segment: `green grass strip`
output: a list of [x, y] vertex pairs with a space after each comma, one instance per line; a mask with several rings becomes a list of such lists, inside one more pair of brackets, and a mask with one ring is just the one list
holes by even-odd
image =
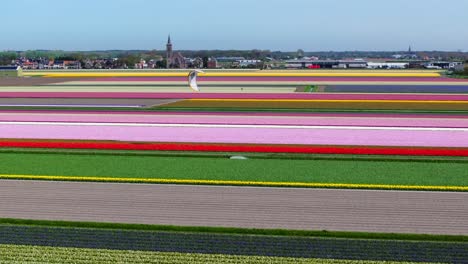
[[468, 79], [468, 75], [455, 74], [451, 75], [444, 75], [449, 78], [460, 79]]
[[344, 160], [379, 161], [399, 161], [422, 162], [436, 162], [459, 163], [468, 163], [468, 157], [448, 156], [410, 156], [388, 155], [365, 155], [343, 154], [314, 154], [292, 153], [264, 153], [242, 152], [216, 152], [194, 151], [169, 151], [147, 150], [116, 150], [94, 149], [78, 149], [32, 148], [0, 148], [0, 153], [47, 154], [62, 154], [85, 155], [100, 155], [123, 156], [174, 157], [207, 157], [224, 159], [240, 155], [252, 159], [277, 159], [300, 160]]
[[0, 224], [6, 225], [27, 226], [54, 227], [75, 228], [89, 228], [102, 229], [125, 230], [154, 231], [180, 232], [201, 233], [226, 234], [249, 235], [282, 236], [307, 237], [341, 238], [350, 239], [371, 239], [394, 240], [417, 241], [459, 242], [468, 242], [468, 236], [460, 235], [443, 235], [421, 234], [385, 233], [355, 232], [334, 231], [320, 230], [316, 231], [300, 230], [272, 229], [256, 229], [242, 228], [220, 227], [175, 226], [171, 225], [159, 225], [137, 224], [89, 222], [61, 221], [0, 218]]
[[73, 107], [0, 107], [0, 110], [51, 110], [58, 111], [56, 110], [67, 111], [98, 111], [107, 112], [111, 111], [142, 112], [178, 112], [182, 111], [184, 112], [188, 111], [195, 112], [240, 112], [251, 113], [249, 112], [257, 113], [259, 112], [266, 113], [270, 112], [275, 113], [371, 113], [394, 114], [402, 113], [415, 114], [440, 114], [463, 115], [467, 114], [468, 111], [462, 110], [416, 110], [394, 109], [387, 110], [371, 109], [317, 109], [305, 108], [301, 109], [287, 108], [220, 108], [210, 107], [206, 108], [200, 107], [169, 107], [159, 106], [161, 107], [137, 108], [97, 108], [91, 107], [87, 108]]
[[318, 88], [316, 87], [318, 86], [312, 85], [307, 85], [304, 90], [305, 93], [309, 93], [316, 92]]
[[416, 162], [409, 160], [337, 159], [332, 157], [317, 159], [269, 159], [255, 158], [244, 160], [231, 160], [227, 156], [221, 157], [152, 156], [124, 155], [69, 153], [52, 153], [45, 155], [41, 153], [0, 153], [0, 174], [17, 175], [75, 176], [90, 177], [126, 178], [138, 180], [153, 179], [217, 181], [267, 182], [284, 183], [319, 183], [342, 184], [383, 185], [437, 186], [468, 187], [468, 163], [464, 161], [457, 161], [443, 160], [434, 162], [426, 160]]

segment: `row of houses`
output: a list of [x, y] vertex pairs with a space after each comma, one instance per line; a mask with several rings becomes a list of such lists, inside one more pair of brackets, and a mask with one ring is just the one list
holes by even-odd
[[13, 62], [14, 65], [19, 66], [23, 69], [81, 69], [81, 65], [80, 61], [72, 60], [55, 60], [35, 59], [37, 60], [21, 58]]
[[[223, 68], [244, 68], [257, 67], [263, 62], [260, 60], [246, 59], [243, 57], [221, 57], [217, 58], [213, 57], [202, 59], [204, 58], [197, 57], [195, 58], [184, 58], [184, 62], [183, 65], [187, 68], [206, 68], [210, 69]], [[151, 60], [147, 61], [142, 59], [138, 63], [134, 64], [136, 69], [144, 69], [161, 68], [161, 65], [157, 62], [161, 62], [163, 60]]]

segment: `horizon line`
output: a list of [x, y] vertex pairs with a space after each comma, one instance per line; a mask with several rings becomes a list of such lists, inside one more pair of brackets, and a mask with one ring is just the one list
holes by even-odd
[[[38, 51], [44, 51], [48, 52], [52, 51], [71, 52], [97, 52], [120, 51], [165, 51], [165, 49], [113, 49], [77, 50], [55, 49], [32, 49], [20, 50], [8, 49], [4, 49], [0, 51], [1, 52], [15, 52]], [[281, 52], [289, 53], [293, 52], [297, 52], [299, 50], [281, 50], [259, 49], [256, 48], [252, 49], [176, 49], [173, 51], [236, 51], [251, 51], [256, 50], [260, 51]], [[329, 52], [383, 52], [403, 52], [408, 53], [408, 50], [320, 50], [310, 51], [302, 50], [306, 53], [311, 53], [318, 52], [316, 53]], [[462, 50], [412, 50], [411, 53], [422, 52], [447, 52], [468, 53], [468, 51]]]

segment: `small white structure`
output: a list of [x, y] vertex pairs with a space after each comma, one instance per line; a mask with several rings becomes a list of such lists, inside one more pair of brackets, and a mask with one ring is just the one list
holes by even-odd
[[245, 60], [239, 60], [238, 63], [239, 61], [239, 66], [242, 67], [247, 67], [251, 65], [254, 66], [258, 65], [256, 64], [263, 62], [260, 60], [247, 60], [243, 59]]
[[409, 67], [409, 63], [405, 62], [368, 62], [367, 64], [367, 68], [372, 69], [404, 69]]

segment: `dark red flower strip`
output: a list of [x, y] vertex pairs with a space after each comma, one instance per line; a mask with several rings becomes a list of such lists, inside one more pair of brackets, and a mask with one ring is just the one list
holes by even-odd
[[322, 154], [347, 154], [370, 155], [401, 155], [424, 156], [468, 156], [468, 148], [444, 148], [410, 147], [377, 147], [355, 146], [316, 146], [304, 145], [300, 146], [282, 145], [252, 145], [222, 144], [181, 143], [143, 143], [121, 142], [97, 142], [75, 141], [0, 141], [0, 147], [29, 148], [39, 148], [82, 149], [121, 150], [148, 150], [171, 151], [195, 151], [218, 152], [236, 152], [271, 153], [299, 153]]

